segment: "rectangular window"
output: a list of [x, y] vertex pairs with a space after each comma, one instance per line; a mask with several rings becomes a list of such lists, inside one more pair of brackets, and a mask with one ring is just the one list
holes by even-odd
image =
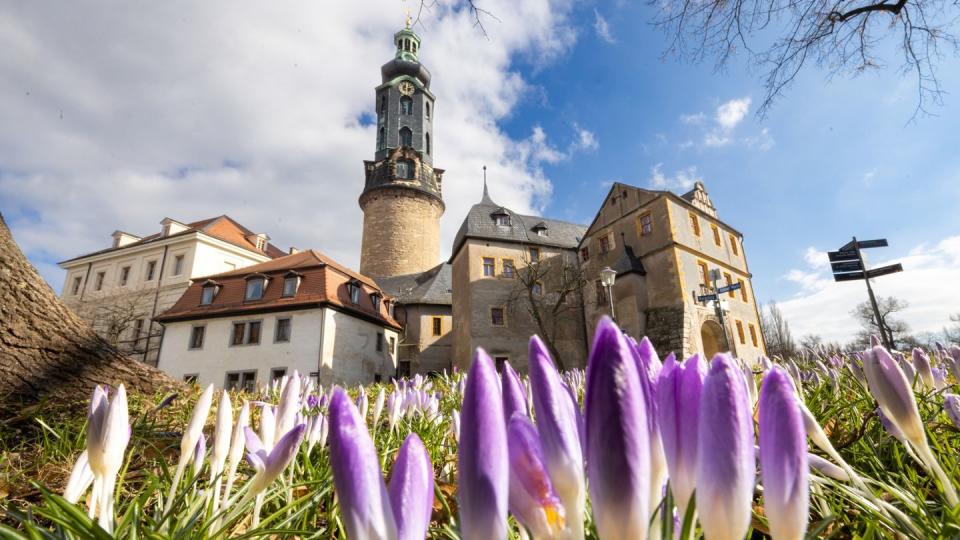
[[744, 302], [748, 302], [748, 298], [746, 290], [746, 285], [744, 281], [744, 280], [738, 278], [738, 280], [737, 280], [740, 285], [740, 290], [741, 298]]
[[174, 276], [178, 276], [182, 274], [183, 269], [184, 255], [176, 255], [174, 259], [173, 267], [173, 271], [172, 273]]
[[259, 344], [260, 340], [261, 329], [262, 323], [259, 321], [250, 321], [248, 325], [246, 344]]
[[396, 353], [396, 341], [394, 337], [389, 337], [388, 340], [389, 351], [392, 355]]
[[498, 373], [502, 373], [505, 366], [509, 360], [509, 357], [505, 356], [495, 356], [494, 359], [496, 368]]
[[588, 247], [584, 247], [580, 249], [581, 260], [585, 262], [589, 260], [589, 249]]
[[510, 219], [509, 215], [500, 214], [495, 216], [495, 221], [498, 226], [510, 227]]
[[216, 291], [216, 286], [206, 286], [202, 288], [201, 299], [201, 305], [210, 305], [214, 298]]
[[183, 381], [188, 384], [197, 384], [199, 378], [198, 374], [185, 374], [183, 377]]
[[536, 282], [532, 284], [532, 291], [533, 295], [537, 296], [541, 296], [543, 291], [543, 287], [541, 282]]
[[144, 325], [144, 319], [137, 319], [134, 324], [134, 328], [132, 337], [134, 342], [134, 346], [136, 347], [140, 338], [141, 337]]
[[256, 391], [256, 370], [249, 370], [251, 371], [235, 372], [227, 372], [225, 388], [227, 390], [240, 390], [250, 392]]
[[491, 277], [495, 276], [495, 259], [493, 258], [484, 257], [482, 261], [483, 263], [483, 277]]
[[360, 287], [358, 283], [348, 283], [347, 287], [351, 303], [355, 304], [359, 304], [360, 294]]
[[606, 289], [601, 280], [596, 280], [595, 284], [596, 296], [596, 301], [598, 305], [607, 302], [606, 293]]
[[711, 283], [709, 276], [709, 271], [708, 267], [706, 263], [702, 261], [697, 262], [701, 274], [702, 284], [709, 287]]
[[299, 281], [299, 277], [294, 276], [284, 278], [282, 294], [283, 297], [292, 297], [296, 294], [298, 287]]
[[80, 290], [80, 288], [82, 281], [82, 277], [78, 277], [80, 276], [74, 278], [72, 289], [72, 295], [78, 295]]
[[756, 330], [755, 326], [750, 322], [748, 325], [751, 341], [753, 346], [756, 347], [758, 346], [758, 339]]
[[275, 381], [283, 378], [286, 374], [287, 370], [284, 366], [280, 368], [272, 368], [270, 374], [271, 372], [271, 381]]
[[245, 300], [249, 301], [254, 300], [258, 300], [263, 297], [264, 289], [264, 278], [254, 278], [248, 280], [246, 285]]
[[643, 214], [639, 218], [639, 231], [641, 236], [645, 236], [651, 234], [653, 225], [652, 217], [651, 213], [648, 212]]
[[[725, 272], [723, 275], [724, 275], [725, 284], [728, 285], [732, 285], [733, 282], [730, 274]], [[732, 290], [728, 292], [728, 296], [731, 298], [735, 298], [735, 291]]]
[[741, 344], [746, 344], [744, 330], [743, 326], [742, 321], [738, 320], [736, 322], [736, 327], [739, 340]]
[[198, 349], [202, 348], [204, 339], [205, 331], [205, 326], [194, 326], [191, 330], [190, 340], [189, 345], [189, 349]]
[[530, 261], [539, 261], [540, 259], [540, 248], [536, 247], [530, 247], [529, 250], [529, 255]]
[[371, 302], [373, 306], [374, 311], [379, 313], [380, 309], [381, 295], [374, 293], [370, 295]]
[[237, 390], [239, 387], [240, 373], [227, 373], [226, 377], [225, 386], [225, 390]]
[[291, 324], [291, 318], [278, 318], [276, 321], [275, 338], [275, 342], [290, 342]]
[[738, 256], [739, 255], [738, 251], [738, 247], [735, 236], [731, 234], [730, 233], [729, 238], [732, 252], [734, 256]]
[[433, 336], [440, 336], [442, 333], [442, 317], [432, 317], [432, 332]]
[[719, 228], [715, 225], [711, 224], [711, 227], [715, 244], [717, 245], [715, 246], [721, 246], [721, 236], [719, 230]]
[[697, 215], [692, 212], [688, 212], [689, 217], [692, 230], [696, 237], [700, 237], [701, 235], [699, 220]]
[[232, 329], [231, 344], [234, 345], [242, 345], [243, 343], [246, 325], [247, 324], [242, 322], [233, 323]]
[[502, 259], [502, 273], [503, 277], [510, 278], [515, 277], [515, 268], [513, 259]]
[[127, 285], [131, 266], [125, 266], [121, 268], [119, 282], [120, 286], [125, 286]]
[[599, 238], [599, 250], [600, 254], [604, 254], [610, 251], [610, 240], [608, 235], [604, 235]]
[[148, 261], [147, 264], [145, 278], [146, 281], [151, 281], [155, 278], [156, 261]]
[[95, 290], [99, 292], [102, 288], [105, 276], [105, 272], [101, 271], [102, 272], [97, 272], [95, 279]]
[[504, 309], [500, 307], [494, 307], [490, 309], [491, 315], [491, 324], [494, 326], [505, 326]]
[[379, 332], [376, 335], [376, 351], [380, 352], [383, 351], [383, 346], [384, 342], [383, 339], [383, 334]]

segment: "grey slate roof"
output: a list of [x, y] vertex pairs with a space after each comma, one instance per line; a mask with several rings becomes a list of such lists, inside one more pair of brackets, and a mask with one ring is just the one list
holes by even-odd
[[410, 305], [417, 304], [452, 305], [452, 266], [448, 263], [443, 263], [422, 273], [380, 278], [374, 278], [381, 289], [401, 303]]
[[[519, 214], [497, 204], [490, 197], [485, 184], [483, 196], [479, 203], [472, 206], [455, 237], [451, 258], [457, 253], [467, 238], [474, 238], [523, 243], [572, 249], [576, 248], [588, 228], [582, 225], [540, 217]], [[497, 225], [492, 215], [505, 213], [510, 216], [510, 227]], [[538, 227], [544, 227], [546, 235], [541, 237], [533, 230]]]

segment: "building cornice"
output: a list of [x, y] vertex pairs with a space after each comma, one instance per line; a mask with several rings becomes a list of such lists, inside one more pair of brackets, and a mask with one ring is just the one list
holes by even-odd
[[226, 251], [253, 259], [263, 259], [258, 262], [265, 262], [271, 260], [269, 256], [251, 251], [216, 238], [201, 231], [186, 231], [161, 239], [153, 240], [147, 243], [130, 246], [124, 246], [74, 258], [59, 262], [58, 266], [66, 270], [76, 266], [100, 262], [121, 257], [132, 256], [157, 248], [193, 241], [203, 242]]

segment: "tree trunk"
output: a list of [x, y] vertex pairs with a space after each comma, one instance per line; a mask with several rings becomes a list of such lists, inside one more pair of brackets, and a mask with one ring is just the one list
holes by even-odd
[[0, 214], [0, 397], [0, 419], [21, 406], [34, 404], [42, 400], [66, 404], [87, 398], [96, 384], [118, 385], [123, 382], [130, 391], [151, 394], [180, 384], [157, 369], [122, 355], [95, 333], [93, 329], [63, 304], [16, 245], [6, 224]]

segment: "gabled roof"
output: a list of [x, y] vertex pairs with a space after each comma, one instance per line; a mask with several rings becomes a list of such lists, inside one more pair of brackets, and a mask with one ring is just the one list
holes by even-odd
[[[238, 316], [260, 313], [316, 308], [327, 306], [369, 321], [399, 329], [400, 325], [390, 316], [382, 304], [376, 309], [369, 295], [385, 296], [377, 284], [370, 278], [353, 271], [315, 250], [307, 250], [262, 263], [215, 275], [196, 278], [176, 303], [156, 319], [161, 322], [169, 322]], [[251, 301], [244, 300], [247, 280], [251, 275], [269, 279], [262, 299]], [[293, 271], [301, 280], [295, 296], [282, 297], [283, 279]], [[200, 305], [203, 286], [215, 281], [221, 288], [209, 305]], [[366, 294], [361, 294], [357, 305], [351, 301], [347, 283], [359, 284]]]
[[398, 303], [410, 305], [422, 304], [439, 305], [452, 305], [452, 266], [448, 263], [441, 263], [440, 265], [421, 273], [380, 278], [376, 278], [377, 282], [385, 292], [394, 297]]
[[[485, 184], [483, 196], [480, 202], [472, 206], [456, 234], [451, 255], [451, 261], [467, 238], [474, 238], [523, 243], [572, 249], [576, 248], [587, 228], [578, 224], [536, 216], [518, 214], [507, 208], [496, 204], [490, 197]], [[498, 225], [492, 217], [497, 214], [510, 216], [510, 226]], [[537, 227], [545, 228], [548, 233], [544, 236], [537, 235], [535, 231]]]
[[187, 229], [167, 236], [157, 233], [144, 237], [137, 241], [129, 243], [119, 247], [112, 247], [78, 256], [61, 262], [62, 264], [89, 257], [136, 247], [170, 238], [178, 237], [199, 232], [257, 254], [273, 258], [281, 257], [287, 254], [273, 244], [267, 243], [264, 250], [258, 250], [248, 237], [256, 234], [226, 215], [214, 217], [185, 224]]

